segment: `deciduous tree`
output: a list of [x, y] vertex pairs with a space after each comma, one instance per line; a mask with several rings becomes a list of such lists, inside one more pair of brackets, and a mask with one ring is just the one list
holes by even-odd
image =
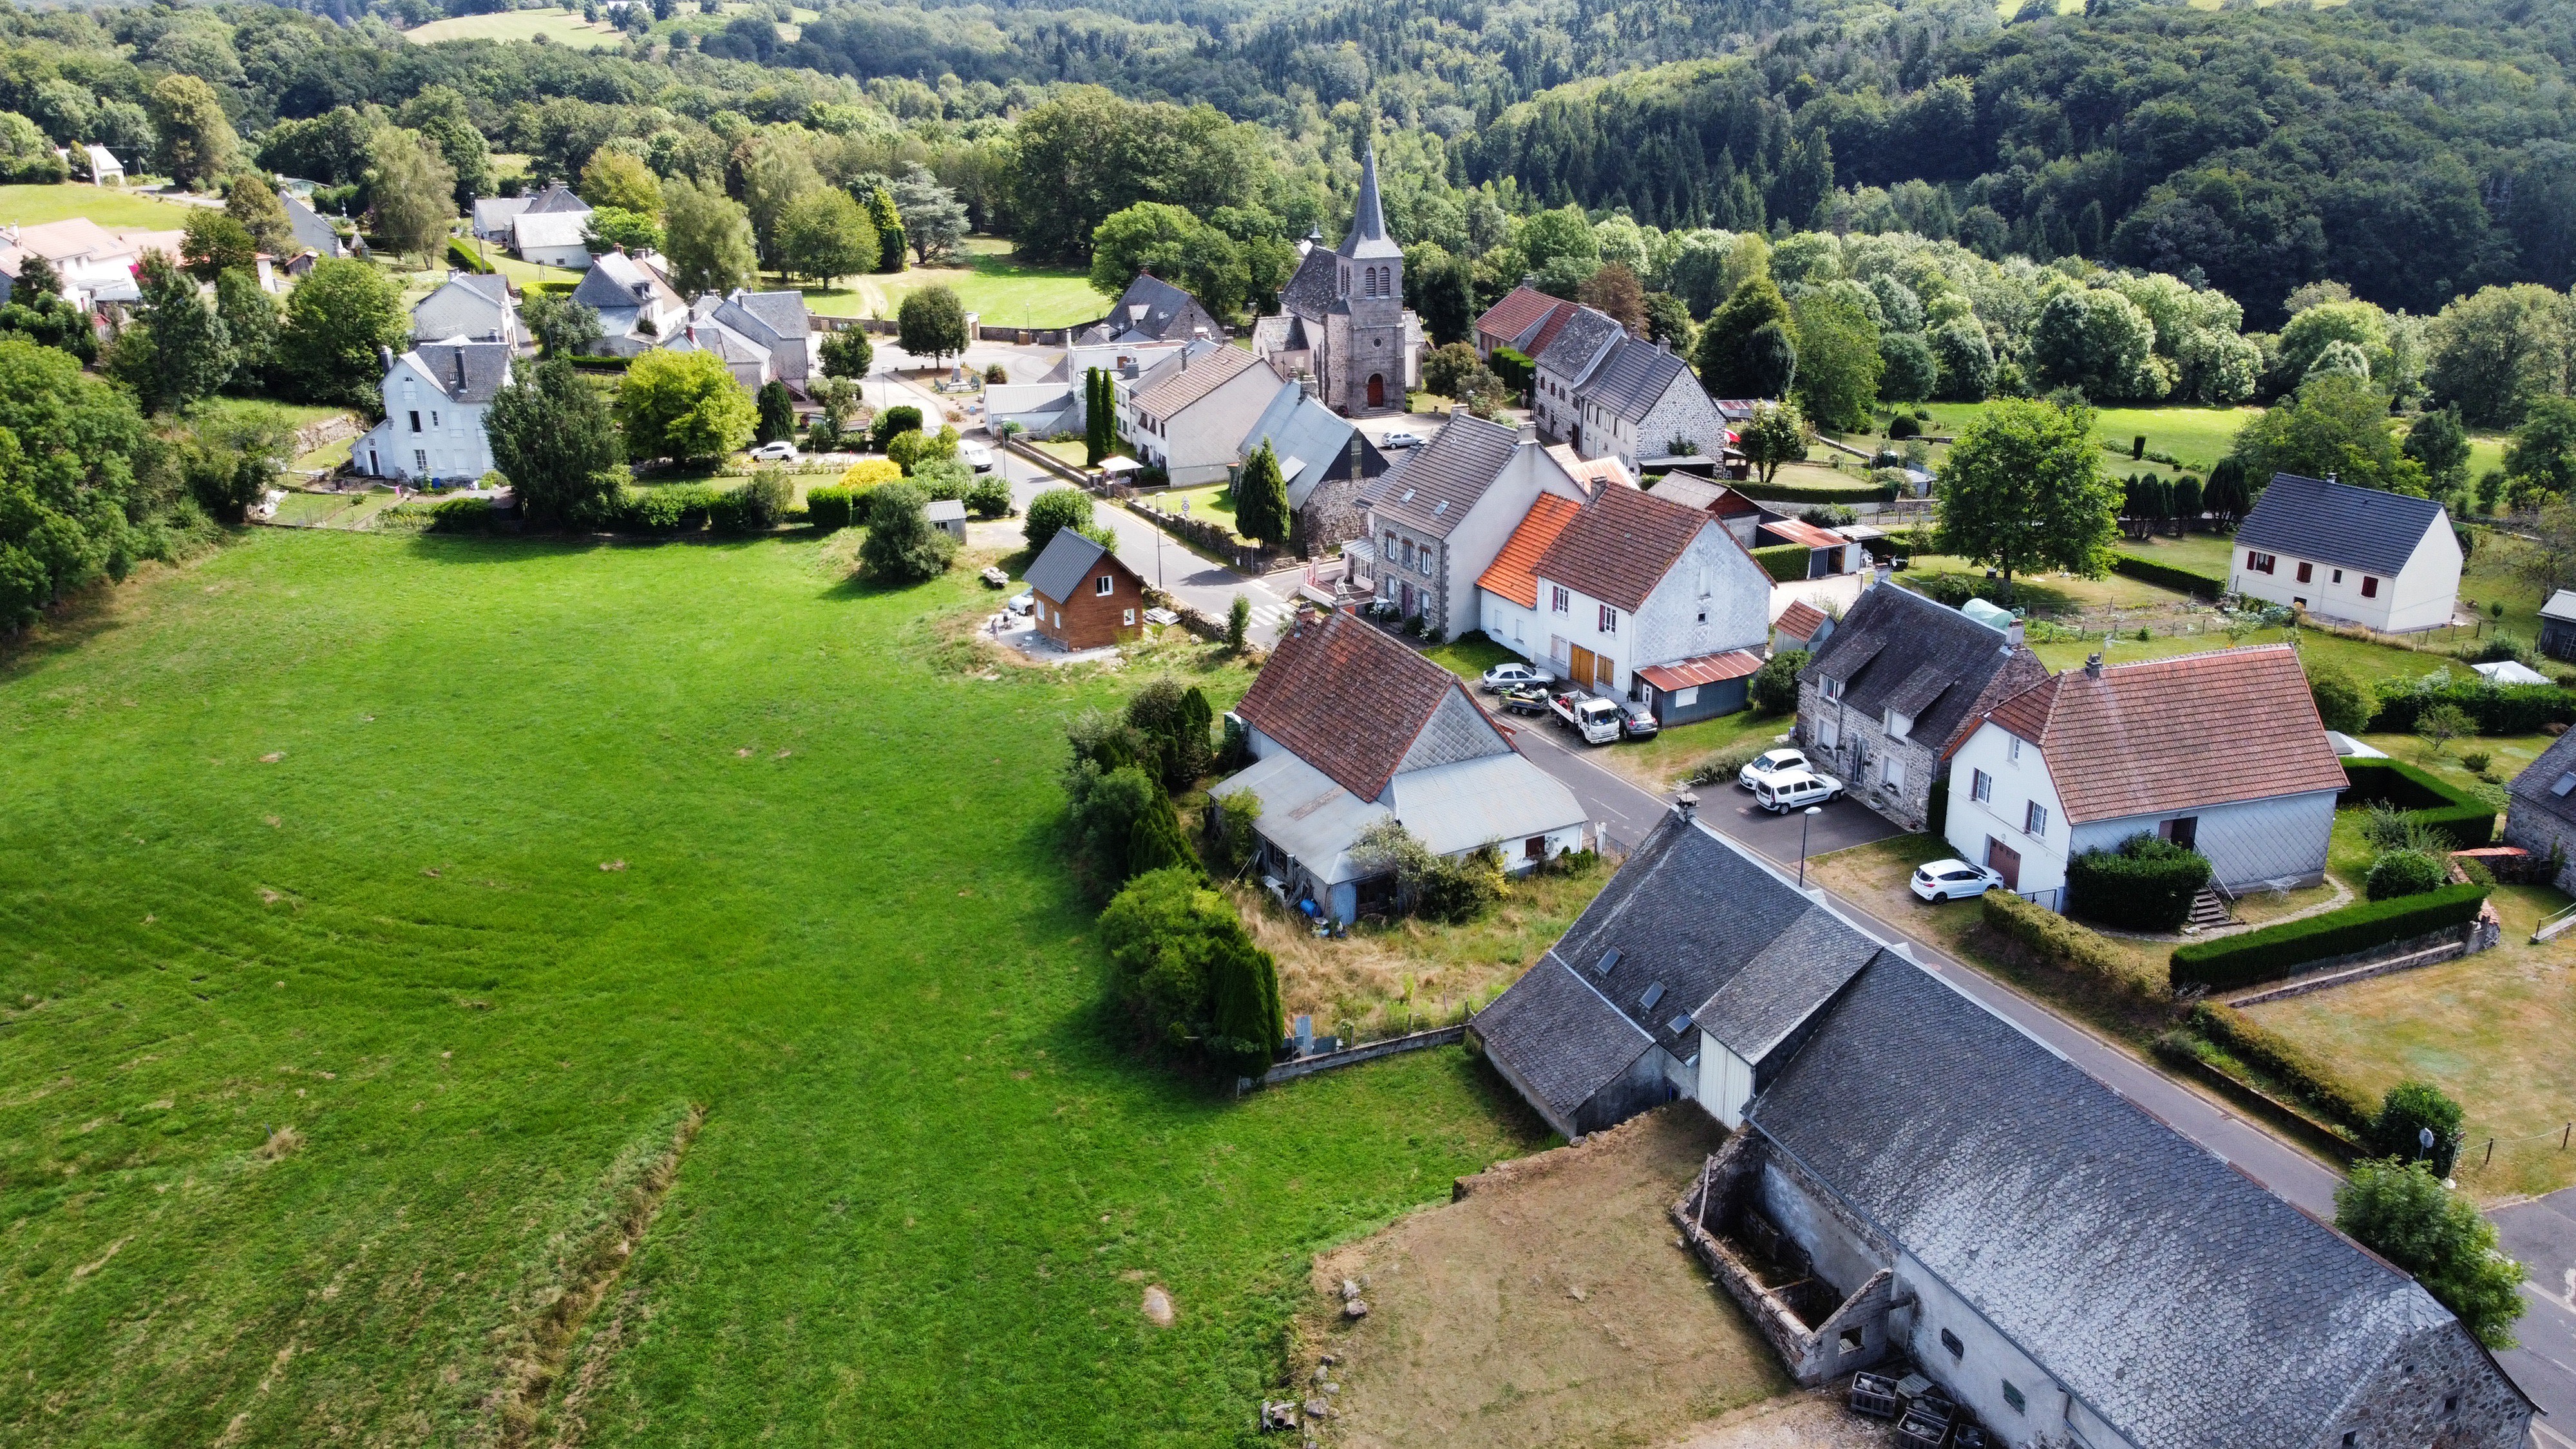
[[954, 290], [942, 283], [906, 294], [898, 308], [898, 346], [916, 356], [929, 356], [942, 366], [949, 355], [964, 352], [968, 342], [963, 305]]
[[1786, 299], [1767, 275], [1758, 275], [1740, 284], [1702, 329], [1696, 361], [1706, 388], [1714, 395], [1724, 397], [1780, 397], [1789, 380], [1786, 370], [1776, 370], [1774, 357], [1755, 354], [1755, 334], [1765, 327], [1774, 327], [1791, 342], [1794, 362], [1795, 322]]
[[619, 390], [616, 412], [630, 456], [684, 461], [718, 457], [744, 446], [754, 434], [756, 415], [753, 401], [720, 358], [711, 353], [653, 350], [634, 359]]
[[879, 257], [879, 238], [865, 210], [844, 191], [834, 187], [821, 187], [791, 202], [779, 226], [779, 249], [783, 270], [834, 285], [841, 278], [872, 271]]
[[2268, 481], [2276, 472], [2323, 479], [2331, 473], [2344, 483], [2422, 495], [2427, 484], [2423, 468], [2401, 452], [2388, 412], [2386, 395], [2365, 379], [2339, 373], [2323, 373], [2302, 384], [2295, 393], [2247, 422], [2236, 435], [2229, 454], [2241, 462], [2248, 481]]
[[156, 158], [159, 169], [176, 183], [191, 190], [199, 190], [235, 168], [240, 143], [216, 91], [209, 83], [190, 74], [175, 73], [164, 76], [153, 88], [149, 104], [150, 120], [159, 143]]
[[224, 212], [197, 209], [190, 212], [183, 225], [181, 258], [188, 272], [201, 281], [212, 281], [226, 271], [254, 268], [259, 248], [250, 231]]
[[540, 524], [583, 524], [603, 521], [621, 495], [625, 476], [620, 435], [603, 392], [565, 361], [551, 360], [516, 369], [511, 382], [496, 394], [485, 420], [496, 468], [509, 479], [525, 517]]
[[686, 297], [711, 292], [726, 293], [752, 282], [758, 265], [752, 229], [746, 212], [719, 189], [683, 178], [673, 180], [665, 190], [665, 253], [671, 263], [673, 284]]
[[660, 215], [664, 201], [660, 180], [642, 159], [626, 152], [603, 148], [595, 153], [582, 170], [577, 193], [595, 208], [615, 208], [649, 217]]
[[371, 139], [368, 184], [375, 229], [399, 252], [416, 258], [425, 266], [443, 250], [455, 214], [455, 173], [435, 146], [418, 132], [386, 126]]
[[2008, 594], [2014, 574], [2047, 566], [2098, 578], [2108, 569], [2122, 494], [2119, 484], [2101, 473], [2100, 453], [2091, 440], [2091, 410], [2036, 401], [1999, 400], [1961, 430], [1939, 471], [1940, 551], [1999, 569]]
[[264, 177], [254, 172], [237, 173], [227, 182], [225, 214], [243, 226], [251, 236], [258, 251], [265, 251], [282, 263], [300, 251], [282, 202]]
[[1739, 448], [1758, 472], [1760, 480], [1767, 485], [1773, 481], [1779, 468], [1786, 463], [1804, 461], [1811, 433], [1807, 422], [1793, 402], [1757, 403], [1748, 419], [1738, 428]]
[[300, 400], [344, 404], [374, 416], [380, 411], [383, 370], [378, 349], [402, 346], [409, 338], [410, 321], [402, 306], [400, 285], [381, 268], [361, 259], [321, 259], [288, 296], [278, 347], [280, 368], [291, 393]]
[[2511, 1326], [2525, 1310], [2519, 1287], [2527, 1274], [2522, 1265], [2496, 1252], [2497, 1231], [2469, 1201], [2449, 1191], [2426, 1163], [2385, 1160], [2357, 1163], [2336, 1193], [2337, 1227], [2403, 1271], [2411, 1274], [2485, 1345], [2496, 1350], [2514, 1345]]
[[2564, 496], [2576, 491], [2576, 401], [2563, 397], [2535, 399], [2526, 406], [2524, 418], [2505, 457], [2508, 475]]

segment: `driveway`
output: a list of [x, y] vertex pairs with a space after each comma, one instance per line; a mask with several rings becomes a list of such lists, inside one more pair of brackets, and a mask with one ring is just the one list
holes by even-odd
[[2535, 1424], [2535, 1439], [2546, 1449], [2576, 1449], [2576, 1382], [2576, 1187], [2538, 1199], [2499, 1208], [2487, 1214], [2498, 1228], [2501, 1249], [2527, 1266], [2530, 1275], [2523, 1289], [2528, 1312], [2514, 1328], [2522, 1346], [2497, 1354], [2498, 1360], [2521, 1387], [2550, 1412], [2550, 1420]]

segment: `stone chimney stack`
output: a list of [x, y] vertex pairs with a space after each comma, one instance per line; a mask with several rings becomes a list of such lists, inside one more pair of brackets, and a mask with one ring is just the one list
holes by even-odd
[[1685, 790], [1676, 797], [1674, 808], [1675, 815], [1685, 825], [1695, 822], [1699, 804], [1699, 798], [1694, 791]]
[[2097, 651], [2090, 655], [2085, 666], [2085, 672], [2088, 678], [2098, 680], [2103, 677], [2104, 669], [2103, 655]]
[[2008, 624], [2005, 632], [2009, 646], [2020, 646], [2025, 643], [2026, 633], [2026, 625], [2024, 619], [2014, 618]]

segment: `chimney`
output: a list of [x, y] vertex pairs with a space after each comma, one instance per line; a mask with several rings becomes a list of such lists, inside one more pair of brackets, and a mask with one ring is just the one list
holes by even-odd
[[2016, 617], [2008, 622], [2005, 635], [2010, 646], [2020, 646], [2024, 644], [2026, 636], [2026, 625], [2023, 619]]
[[1700, 799], [1695, 792], [1685, 790], [1676, 797], [1673, 814], [1685, 825], [1695, 821]]
[[1470, 410], [1465, 404], [1453, 404], [1449, 418], [1454, 421], [1471, 415]]
[[2102, 678], [2104, 670], [2103, 655], [2097, 651], [2090, 655], [2085, 666], [2085, 672], [2088, 678], [2098, 680]]
[[1535, 423], [1523, 423], [1517, 429], [1519, 443], [1534, 444], [1538, 442], [1538, 430]]
[[2338, 472], [2335, 470], [2328, 470], [2325, 476], [2325, 481], [2332, 483], [2339, 482]]
[[1535, 290], [1535, 273], [1525, 273], [1521, 277], [1519, 285], [1526, 289]]
[[394, 353], [389, 346], [380, 345], [377, 350], [379, 354], [381, 367], [386, 371], [390, 371], [394, 362]]

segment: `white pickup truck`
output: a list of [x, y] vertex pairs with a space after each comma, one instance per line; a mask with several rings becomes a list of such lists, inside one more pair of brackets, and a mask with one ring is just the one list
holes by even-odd
[[1550, 710], [1560, 724], [1572, 730], [1588, 743], [1597, 745], [1615, 742], [1622, 736], [1623, 712], [1616, 702], [1577, 690], [1553, 696], [1550, 702]]

